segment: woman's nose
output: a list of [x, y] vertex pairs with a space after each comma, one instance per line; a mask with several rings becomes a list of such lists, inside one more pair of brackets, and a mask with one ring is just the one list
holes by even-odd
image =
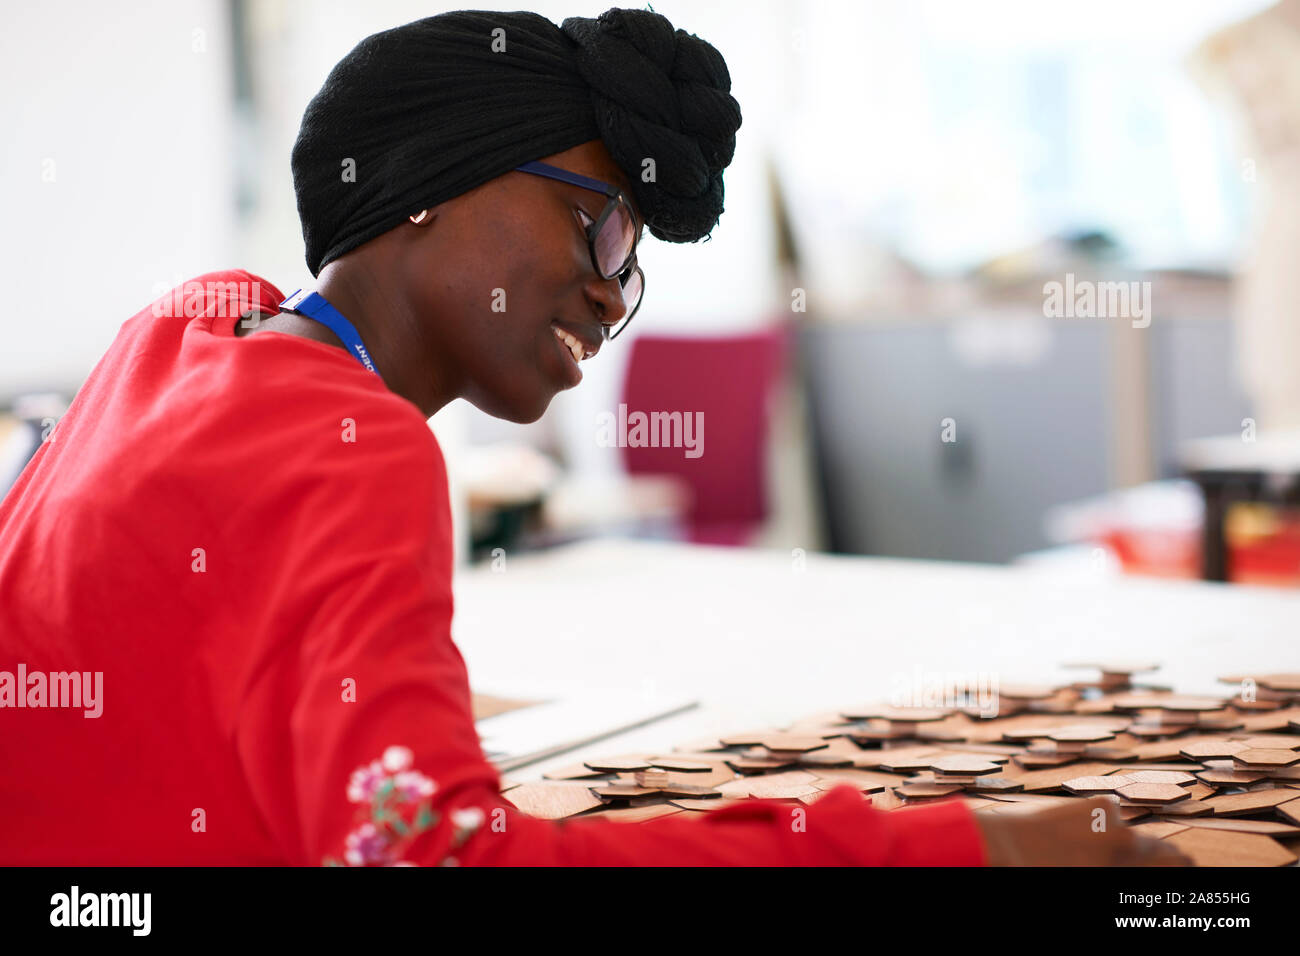
[[623, 298], [623, 288], [617, 276], [607, 280], [593, 276], [587, 285], [586, 294], [589, 301], [606, 337], [608, 337], [608, 330], [619, 323], [627, 313], [628, 307]]

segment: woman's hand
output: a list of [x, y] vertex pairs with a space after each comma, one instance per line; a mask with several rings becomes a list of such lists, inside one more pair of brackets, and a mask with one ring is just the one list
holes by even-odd
[[1154, 838], [1137, 834], [1120, 819], [1115, 802], [1105, 797], [1093, 797], [1035, 812], [1014, 815], [980, 811], [975, 816], [985, 842], [990, 866], [1168, 866], [1191, 865], [1192, 861], [1173, 845]]

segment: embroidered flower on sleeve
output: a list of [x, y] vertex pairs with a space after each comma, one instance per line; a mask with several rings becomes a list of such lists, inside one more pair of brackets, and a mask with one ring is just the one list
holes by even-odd
[[376, 761], [366, 766], [360, 767], [352, 774], [349, 784], [347, 794], [349, 801], [356, 803], [365, 803], [371, 801], [385, 779], [383, 768], [380, 762]]
[[345, 842], [345, 859], [349, 865], [356, 866], [387, 862], [388, 839], [377, 827], [370, 823], [364, 823], [348, 835]]
[[[413, 864], [398, 859], [403, 850], [416, 836], [436, 826], [442, 819], [431, 803], [439, 788], [434, 780], [413, 769], [414, 753], [405, 746], [389, 746], [379, 759], [357, 768], [350, 776], [346, 791], [348, 800], [358, 805], [358, 825], [345, 837], [343, 861], [327, 856], [322, 865], [364, 865], [408, 866]], [[448, 816], [452, 826], [451, 849], [460, 848], [482, 825], [486, 816], [481, 808], [472, 806], [451, 811]], [[448, 855], [439, 865], [458, 865], [458, 861]]]
[[416, 772], [410, 771], [404, 771], [395, 775], [392, 779], [395, 790], [400, 794], [402, 799], [413, 802], [432, 795], [436, 789], [436, 785], [428, 778]]
[[413, 754], [410, 749], [402, 746], [392, 746], [387, 748], [382, 756], [382, 765], [384, 770], [393, 773], [406, 770], [410, 767], [413, 761]]
[[452, 847], [456, 848], [464, 844], [473, 833], [483, 824], [485, 817], [483, 810], [475, 805], [454, 811], [450, 815], [454, 828]]

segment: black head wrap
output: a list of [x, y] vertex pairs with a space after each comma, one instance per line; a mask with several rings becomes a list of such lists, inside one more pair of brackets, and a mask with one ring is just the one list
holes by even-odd
[[[664, 242], [694, 242], [712, 232], [723, 210], [723, 169], [732, 161], [741, 115], [723, 57], [713, 46], [649, 10], [611, 9], [596, 18], [568, 17], [561, 27], [532, 12], [457, 11], [423, 19], [367, 37], [337, 64], [306, 110], [290, 159], [309, 268], [314, 277], [325, 264], [402, 223], [407, 218], [525, 164], [599, 138], [629, 179], [649, 232]], [[644, 181], [645, 160], [653, 160], [654, 181]]]

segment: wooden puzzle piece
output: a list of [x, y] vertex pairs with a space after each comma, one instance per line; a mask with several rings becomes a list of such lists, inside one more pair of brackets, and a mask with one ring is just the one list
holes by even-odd
[[1188, 799], [1190, 795], [1185, 789], [1175, 784], [1151, 783], [1130, 783], [1118, 788], [1115, 792], [1130, 804], [1147, 805], [1165, 805]]
[[1196, 866], [1283, 866], [1296, 862], [1296, 855], [1268, 835], [1233, 832], [1193, 827], [1165, 838], [1192, 859]]
[[1114, 668], [1103, 681], [1061, 687], [1007, 685], [996, 717], [976, 716], [941, 708], [862, 707], [813, 715], [783, 728], [764, 728], [699, 740], [660, 755], [625, 754], [557, 768], [535, 783], [501, 782], [505, 798], [524, 812], [551, 819], [582, 815], [638, 824], [681, 812], [704, 812], [758, 798], [813, 804], [839, 785], [851, 786], [873, 807], [886, 811], [928, 801], [960, 799], [981, 815], [1028, 813], [1093, 795], [1111, 795], [1121, 817], [1141, 833], [1174, 841], [1202, 865], [1279, 865], [1296, 857], [1280, 840], [1300, 840], [1300, 685], [1291, 686], [1288, 674], [1258, 689], [1268, 711], [1237, 706], [1255, 701], [1177, 694], [1167, 688], [1131, 687], [1132, 672]]
[[560, 819], [603, 805], [602, 801], [593, 794], [590, 787], [581, 783], [553, 782], [521, 783], [503, 794], [503, 798], [526, 814], [543, 819]]
[[1295, 799], [1295, 792], [1285, 788], [1215, 796], [1201, 801], [1210, 807], [1215, 816], [1232, 816], [1270, 810], [1278, 805]]

